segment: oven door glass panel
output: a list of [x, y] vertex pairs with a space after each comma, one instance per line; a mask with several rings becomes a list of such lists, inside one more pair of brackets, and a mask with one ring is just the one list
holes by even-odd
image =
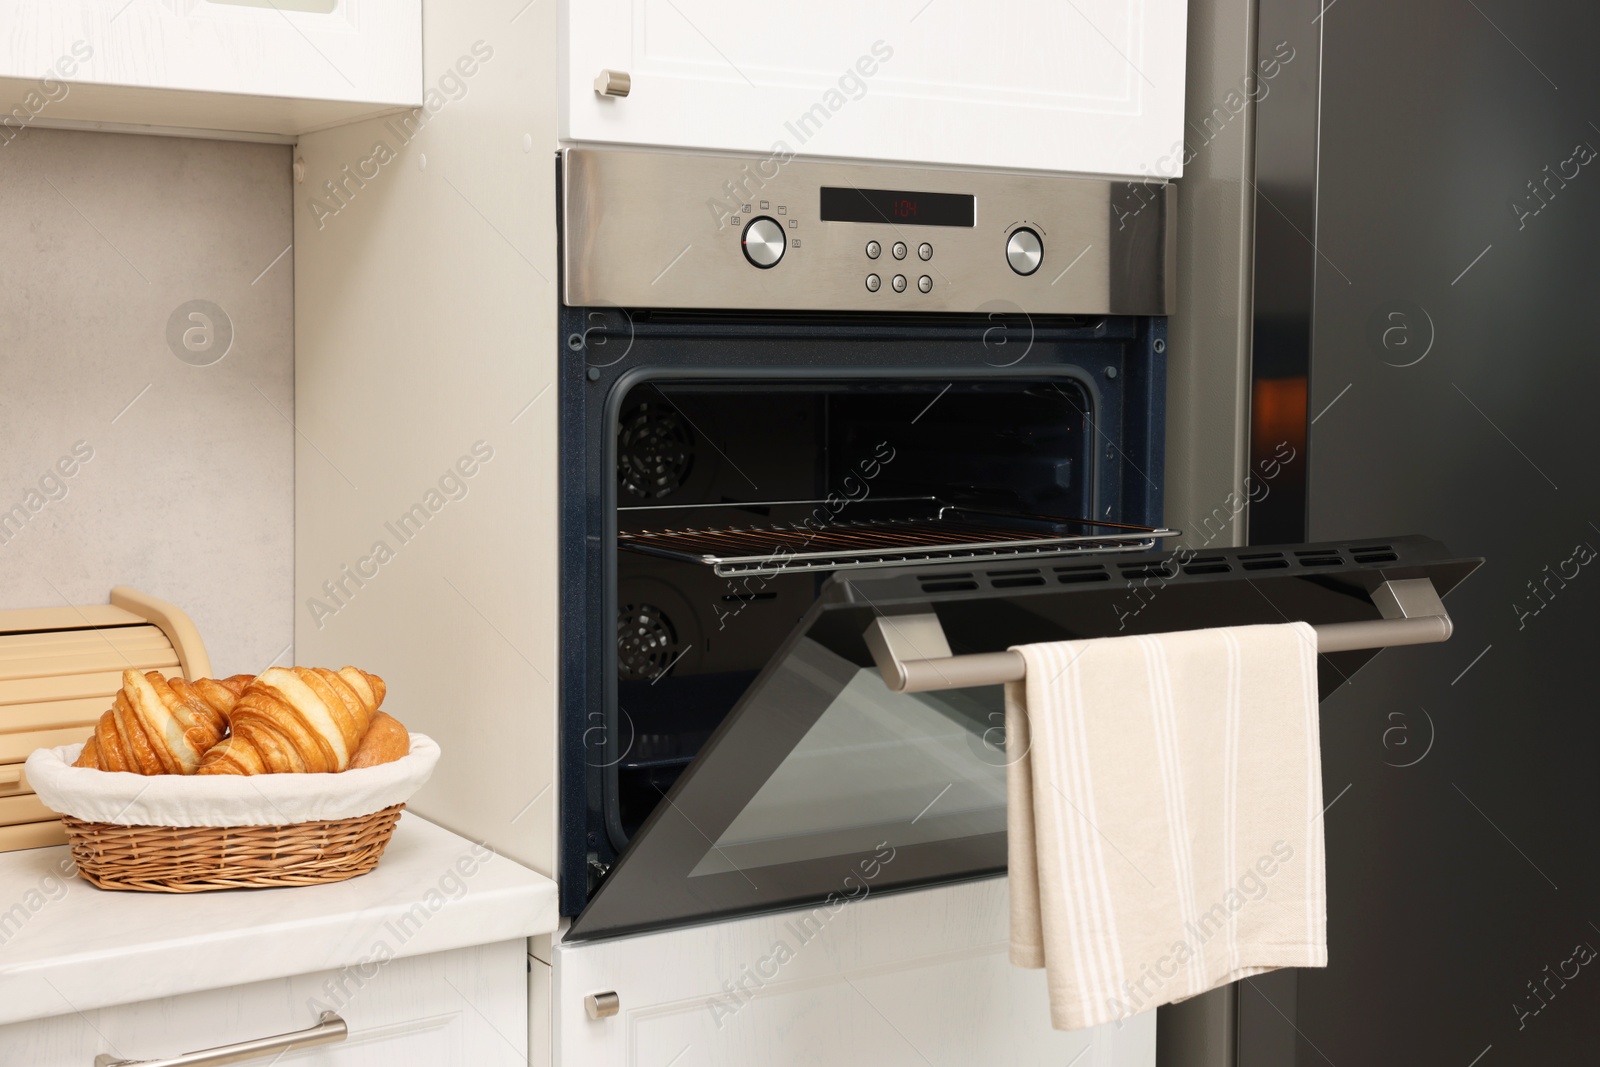
[[633, 836], [629, 846], [568, 932], [571, 939], [634, 932], [671, 924], [829, 899], [855, 899], [865, 892], [999, 872], [1005, 868], [1003, 733], [999, 687], [932, 696], [892, 694], [877, 675], [862, 637], [872, 611], [851, 603], [843, 576], [836, 574], [722, 724]]
[[[876, 671], [862, 635], [877, 613], [936, 611], [954, 652], [997, 651], [1018, 643], [1284, 621], [1345, 622], [1380, 617], [1370, 594], [1387, 579], [1429, 578], [1442, 596], [1473, 571], [1480, 561], [1452, 558], [1442, 544], [1423, 538], [1400, 538], [1378, 544], [1304, 545], [1110, 557], [1097, 563], [1040, 561], [1035, 585], [1020, 585], [1018, 568], [892, 567], [835, 574], [756, 680], [645, 822], [567, 933], [572, 940], [614, 935], [743, 913], [803, 905], [831, 907], [870, 893], [1001, 873], [1006, 864], [1004, 735], [999, 686], [928, 694], [891, 694]], [[1319, 675], [1324, 696], [1378, 653], [1376, 649], [1321, 656]]]
[[1003, 696], [999, 686], [932, 694], [903, 695], [890, 692], [878, 670], [857, 665], [807, 637], [791, 649], [788, 671], [805, 675], [817, 690], [837, 694], [794, 748], [690, 872], [690, 877], [842, 856], [1005, 832], [1005, 785], [1002, 744]]

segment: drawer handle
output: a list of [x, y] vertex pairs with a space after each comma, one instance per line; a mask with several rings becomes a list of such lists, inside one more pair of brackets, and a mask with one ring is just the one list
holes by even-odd
[[158, 1060], [134, 1060], [116, 1059], [105, 1053], [95, 1056], [94, 1067], [220, 1067], [271, 1054], [320, 1045], [341, 1042], [348, 1036], [347, 1023], [334, 1012], [326, 1011], [320, 1014], [318, 1025], [307, 1029], [235, 1043]]
[[0, 789], [8, 789], [17, 787], [21, 784], [23, 769], [20, 764], [7, 767], [0, 767]]

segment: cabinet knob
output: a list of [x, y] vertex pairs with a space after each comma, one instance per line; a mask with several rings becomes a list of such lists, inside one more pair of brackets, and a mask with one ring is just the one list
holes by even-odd
[[631, 77], [627, 72], [606, 69], [601, 71], [594, 83], [596, 93], [604, 96], [627, 97], [631, 90]]
[[586, 995], [584, 1002], [586, 1012], [591, 1019], [600, 1020], [614, 1016], [619, 1013], [620, 1003], [618, 995], [614, 990]]

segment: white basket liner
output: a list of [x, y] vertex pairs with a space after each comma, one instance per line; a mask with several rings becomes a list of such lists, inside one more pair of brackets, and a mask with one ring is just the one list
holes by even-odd
[[54, 811], [88, 821], [134, 826], [218, 827], [276, 825], [355, 818], [407, 801], [428, 779], [440, 755], [440, 748], [426, 735], [412, 733], [410, 754], [390, 763], [338, 773], [295, 773], [248, 775], [143, 775], [72, 767], [83, 744], [36, 749], [25, 762], [26, 779], [43, 803]]

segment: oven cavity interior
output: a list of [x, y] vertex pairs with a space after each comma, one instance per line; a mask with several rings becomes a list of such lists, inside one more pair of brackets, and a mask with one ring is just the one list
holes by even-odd
[[615, 724], [603, 762], [614, 769], [616, 848], [635, 832], [800, 621], [830, 573], [863, 567], [921, 566], [958, 560], [995, 570], [1076, 554], [1151, 550], [1168, 531], [1117, 523], [1102, 511], [1095, 523], [1095, 416], [1091, 394], [1077, 378], [1064, 375], [1031, 379], [651, 380], [631, 387], [617, 409], [615, 432]]

